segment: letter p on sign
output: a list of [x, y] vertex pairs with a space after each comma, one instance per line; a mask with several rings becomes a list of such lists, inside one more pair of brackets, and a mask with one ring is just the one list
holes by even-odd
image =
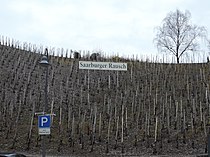
[[39, 116], [38, 118], [39, 128], [49, 128], [50, 127], [50, 123], [51, 119], [50, 121], [50, 115], [42, 115], [44, 116]]
[[46, 124], [48, 121], [47, 117], [42, 117], [41, 120], [41, 127], [45, 126], [43, 125]]

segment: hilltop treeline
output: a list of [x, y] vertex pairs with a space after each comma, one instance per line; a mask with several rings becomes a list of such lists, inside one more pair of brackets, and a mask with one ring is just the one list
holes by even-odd
[[[67, 57], [66, 55], [56, 56], [55, 53], [50, 53], [49, 58], [50, 66], [48, 72], [48, 96], [47, 113], [56, 113], [52, 120], [51, 135], [47, 137], [46, 144], [47, 154], [101, 155], [114, 155], [118, 154], [131, 155], [156, 154], [190, 154], [205, 153], [207, 150], [208, 123], [210, 114], [209, 75], [210, 75], [209, 64], [205, 63], [195, 64], [172, 64], [147, 62], [135, 60], [100, 57], [100, 61], [122, 61], [128, 63], [128, 71], [122, 71], [78, 70], [78, 60], [91, 60], [91, 57]], [[42, 112], [44, 103], [45, 70], [39, 64], [43, 50], [27, 44], [22, 48], [13, 42], [5, 43], [1, 39], [0, 53], [0, 150], [7, 150], [24, 151], [30, 153], [40, 153], [41, 143], [41, 139], [38, 134], [37, 117], [34, 113]]]

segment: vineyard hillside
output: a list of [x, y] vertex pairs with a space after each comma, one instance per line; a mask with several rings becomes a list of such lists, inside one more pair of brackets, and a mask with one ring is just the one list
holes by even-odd
[[[66, 55], [57, 56], [49, 48], [49, 52], [48, 85], [47, 89], [48, 99], [48, 103], [46, 109], [47, 113], [57, 115], [52, 117], [51, 128], [51, 135], [46, 137], [46, 153], [53, 155], [97, 156], [130, 155], [136, 155], [140, 156], [147, 155], [188, 155], [203, 154], [207, 152], [207, 136], [209, 132], [208, 124], [210, 115], [210, 95], [209, 91], [210, 75], [210, 68], [208, 63], [186, 64], [181, 64], [159, 63], [129, 59], [120, 60], [115, 57], [101, 57], [99, 61], [114, 62], [126, 62], [128, 67], [128, 71], [82, 70], [78, 68], [80, 60], [91, 61], [88, 55], [76, 58], [64, 56]], [[45, 100], [45, 68], [41, 67], [39, 64], [44, 51], [28, 44], [24, 47], [20, 47], [16, 45], [1, 43], [0, 46], [0, 151], [12, 151], [25, 152], [29, 154], [41, 154], [41, 138], [38, 133], [38, 118], [35, 113], [42, 112]]]

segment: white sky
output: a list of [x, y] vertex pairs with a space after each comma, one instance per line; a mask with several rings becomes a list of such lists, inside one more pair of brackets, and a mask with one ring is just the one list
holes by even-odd
[[21, 42], [26, 42], [38, 45], [60, 48], [78, 50], [101, 50], [109, 54], [119, 54], [120, 56], [143, 55], [151, 56], [151, 54], [155, 55], [157, 54], [157, 50], [153, 42], [156, 33], [154, 28], [160, 25], [162, 21], [170, 11], [174, 11], [179, 8], [181, 11], [190, 10], [192, 17], [192, 23], [196, 24], [200, 26], [205, 26], [209, 32], [210, 30], [210, 0], [0, 0], [1, 7], [0, 14], [0, 35], [6, 37], [12, 38]]

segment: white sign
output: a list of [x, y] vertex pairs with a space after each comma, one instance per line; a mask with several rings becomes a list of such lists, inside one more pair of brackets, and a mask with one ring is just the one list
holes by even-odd
[[39, 128], [39, 135], [50, 135], [50, 128]]
[[39, 135], [49, 135], [50, 133], [50, 124], [51, 122], [50, 115], [41, 115], [43, 116], [38, 116], [38, 123], [39, 131]]
[[123, 71], [127, 71], [127, 63], [110, 62], [99, 62], [83, 61], [79, 61], [79, 69], [83, 69], [96, 70], [110, 70]]

